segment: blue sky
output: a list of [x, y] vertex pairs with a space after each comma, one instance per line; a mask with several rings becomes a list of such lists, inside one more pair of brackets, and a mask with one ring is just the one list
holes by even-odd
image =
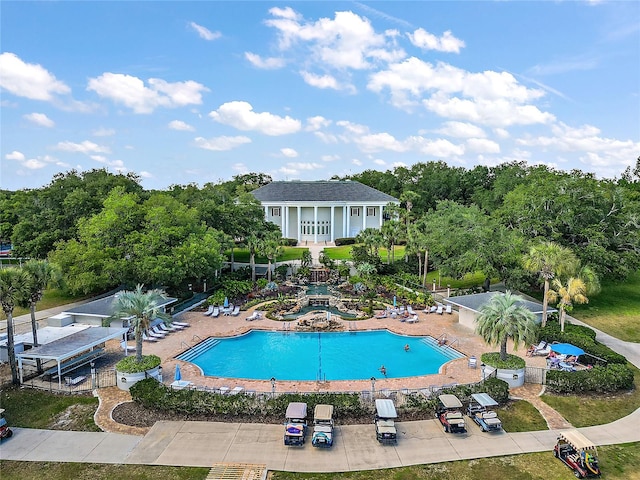
[[421, 162], [442, 160], [452, 166], [494, 165], [515, 160], [567, 170], [578, 169], [608, 178], [617, 177], [640, 156], [640, 2], [507, 2], [265, 2], [1, 2], [0, 85], [1, 89], [0, 188], [12, 190], [45, 186], [57, 172], [98, 168], [140, 174], [144, 187], [162, 189], [174, 184], [217, 182], [242, 173], [263, 172], [277, 179], [321, 180], [371, 169], [384, 171]]

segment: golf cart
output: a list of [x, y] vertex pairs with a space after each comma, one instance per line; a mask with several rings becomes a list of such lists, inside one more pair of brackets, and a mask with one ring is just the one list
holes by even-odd
[[9, 438], [13, 435], [13, 431], [9, 428], [6, 420], [4, 415], [5, 409], [0, 409], [0, 440], [5, 438]]
[[284, 439], [284, 445], [304, 446], [307, 425], [306, 419], [307, 413], [307, 404], [302, 402], [290, 402], [286, 411], [286, 417]]
[[328, 448], [332, 446], [333, 442], [333, 431], [334, 423], [332, 417], [334, 408], [333, 405], [317, 404], [314, 410], [314, 429], [312, 439], [312, 445], [315, 447]]
[[437, 417], [443, 426], [446, 433], [465, 433], [466, 429], [465, 422], [462, 411], [462, 404], [456, 396], [451, 394], [443, 394], [438, 397], [439, 401], [436, 412]]
[[498, 404], [495, 400], [486, 393], [476, 393], [471, 395], [471, 400], [467, 409], [467, 415], [477, 424], [478, 424], [483, 432], [488, 431], [499, 431], [502, 427], [501, 422], [496, 412], [486, 408], [488, 407], [497, 406]]
[[379, 442], [383, 444], [393, 444], [397, 443], [397, 433], [394, 421], [397, 416], [396, 410], [392, 400], [390, 399], [376, 399], [376, 415], [374, 420], [376, 429], [376, 437]]
[[568, 430], [560, 433], [554, 448], [554, 455], [569, 467], [577, 478], [594, 477], [600, 477], [601, 473], [598, 465], [597, 450], [594, 444], [583, 435], [576, 430]]

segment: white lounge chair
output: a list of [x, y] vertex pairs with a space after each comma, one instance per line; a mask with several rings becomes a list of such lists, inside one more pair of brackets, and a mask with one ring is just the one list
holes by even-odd
[[213, 308], [213, 314], [212, 312], [211, 317], [216, 318], [220, 315], [220, 310], [217, 306]]
[[236, 386], [228, 392], [228, 395], [235, 395], [241, 393], [243, 390], [244, 392], [244, 387], [240, 386]]
[[179, 327], [186, 328], [191, 326], [189, 323], [176, 321], [172, 321], [172, 325]]
[[417, 323], [419, 320], [418, 316], [419, 315], [415, 314], [414, 315], [406, 320], [407, 323]]
[[407, 306], [407, 311], [410, 315], [414, 315], [416, 314], [412, 307], [412, 306], [408, 305], [410, 306]]
[[437, 308], [436, 313], [442, 315], [443, 313], [443, 307], [442, 305], [438, 305]]
[[156, 342], [160, 339], [159, 338], [152, 336], [146, 334], [148, 333], [143, 333], [142, 335], [143, 341], [152, 342]]
[[247, 321], [252, 321], [257, 320], [262, 318], [262, 313], [258, 311], [254, 311], [251, 315], [246, 318]]
[[231, 313], [232, 316], [238, 316], [240, 312], [240, 306], [235, 306], [232, 312]]
[[452, 314], [452, 306], [449, 304], [447, 304], [445, 309], [446, 313], [451, 314]]
[[79, 375], [81, 376], [71, 377], [65, 377], [65, 382], [67, 386], [74, 386], [84, 381], [87, 377], [84, 375]]
[[148, 333], [150, 336], [158, 338], [165, 338], [165, 337], [168, 332], [166, 332], [161, 329], [157, 326], [153, 326], [155, 327], [151, 327]]
[[126, 341], [122, 341], [120, 344], [122, 349], [125, 353], [131, 353], [136, 352], [136, 348], [137, 347], [128, 345]]
[[204, 312], [205, 317], [206, 316], [211, 316], [214, 311], [214, 306], [212, 305], [211, 304], [206, 312]]
[[434, 305], [430, 307], [430, 313], [436, 313], [437, 311], [437, 306]]
[[474, 356], [472, 356], [468, 358], [468, 367], [471, 368], [477, 368], [477, 358]]

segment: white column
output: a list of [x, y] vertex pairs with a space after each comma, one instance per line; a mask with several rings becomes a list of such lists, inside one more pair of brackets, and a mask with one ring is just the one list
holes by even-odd
[[268, 221], [268, 208], [266, 205], [264, 208], [265, 220]]
[[314, 243], [318, 244], [318, 237], [317, 239], [318, 231], [318, 209], [317, 205], [314, 205]]
[[346, 207], [347, 214], [346, 212], [346, 233], [345, 237], [351, 236], [350, 235], [350, 230], [351, 232], [350, 225], [350, 207], [348, 204]]
[[367, 207], [363, 205], [362, 208], [362, 230], [365, 230], [366, 228], [366, 209]]
[[382, 228], [383, 222], [383, 208], [382, 204], [379, 208], [379, 227]]
[[299, 205], [295, 208], [297, 208], [297, 241], [300, 242], [301, 238], [301, 208]]
[[285, 210], [286, 207], [283, 205], [281, 205], [281, 232], [282, 236], [286, 236], [285, 232], [286, 232]]
[[334, 241], [335, 239], [334, 233], [335, 213], [335, 206], [333, 205], [331, 206], [330, 223], [330, 241]]

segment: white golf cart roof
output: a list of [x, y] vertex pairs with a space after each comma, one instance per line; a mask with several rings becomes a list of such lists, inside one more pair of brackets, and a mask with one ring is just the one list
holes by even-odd
[[334, 409], [333, 405], [321, 404], [316, 404], [314, 411], [314, 419], [317, 421], [328, 421], [332, 419]]
[[385, 418], [397, 418], [397, 415], [393, 400], [389, 399], [376, 399], [375, 403], [376, 405], [376, 409], [378, 417]]
[[576, 451], [580, 452], [586, 450], [596, 450], [596, 446], [580, 432], [576, 430], [567, 430], [559, 433], [559, 439], [563, 440], [567, 443], [571, 445]]
[[307, 415], [307, 404], [303, 402], [291, 402], [288, 406], [286, 411], [286, 415], [285, 415], [287, 419], [305, 419]]
[[475, 394], [471, 394], [471, 396], [475, 402], [479, 404], [480, 406], [485, 407], [497, 406], [498, 404], [495, 400], [486, 393], [473, 393]]
[[463, 407], [461, 402], [455, 395], [451, 394], [443, 394], [438, 397], [442, 405], [446, 408], [459, 408]]

